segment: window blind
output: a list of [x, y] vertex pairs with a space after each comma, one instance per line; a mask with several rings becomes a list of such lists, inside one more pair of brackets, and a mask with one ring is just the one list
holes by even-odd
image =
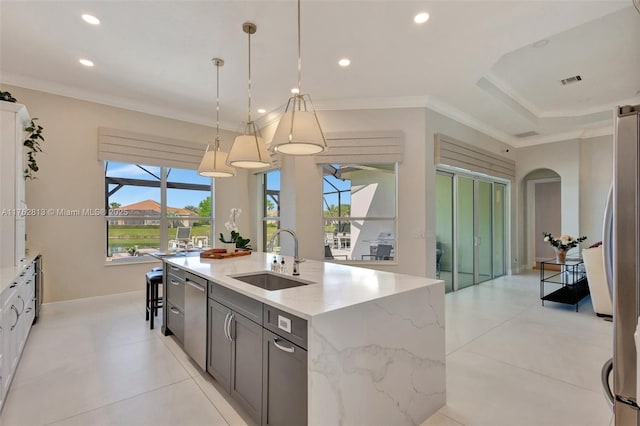
[[315, 156], [316, 164], [347, 163], [358, 163], [365, 164], [402, 162], [404, 151], [404, 134], [400, 131], [379, 131], [377, 132], [352, 132], [330, 133], [326, 134], [325, 138], [328, 146], [326, 150]]
[[98, 160], [114, 161], [147, 165], [171, 167], [185, 169], [197, 169], [206, 150], [206, 146], [198, 143], [156, 136], [109, 128], [98, 128]]
[[456, 167], [492, 176], [499, 177], [511, 180], [515, 179], [516, 171], [516, 164], [514, 160], [502, 156], [442, 134], [437, 133], [434, 137], [434, 163], [437, 165], [444, 165]]

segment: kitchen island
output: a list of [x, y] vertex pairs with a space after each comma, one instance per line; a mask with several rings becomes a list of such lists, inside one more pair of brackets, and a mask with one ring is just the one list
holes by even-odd
[[[271, 291], [240, 281], [232, 276], [270, 270], [274, 255], [256, 252], [248, 256], [217, 260], [183, 257], [165, 259], [165, 295], [169, 294], [181, 273], [186, 274], [185, 282], [195, 288], [201, 279], [206, 280], [208, 297], [216, 293], [240, 297], [260, 306], [261, 312], [252, 318], [249, 308], [247, 317], [260, 325], [264, 305], [264, 330], [250, 321], [242, 320], [266, 338], [267, 334], [275, 336], [275, 346], [285, 351], [297, 348], [299, 353], [304, 353], [306, 404], [304, 414], [309, 425], [386, 425], [419, 424], [445, 404], [445, 361], [444, 286], [442, 281], [325, 262], [307, 261], [300, 265], [300, 277], [291, 277], [309, 284], [281, 290]], [[242, 323], [231, 328], [232, 318], [242, 317], [242, 307], [235, 309], [230, 304], [229, 313], [218, 322], [224, 323], [224, 335], [231, 343], [240, 345], [240, 337], [248, 335]], [[208, 366], [220, 346], [211, 346], [215, 308], [225, 305], [209, 299], [207, 368], [217, 380], [221, 377]], [[263, 424], [279, 424], [268, 416], [266, 406], [256, 409], [255, 419]], [[255, 359], [248, 365], [256, 365], [256, 352], [264, 351], [266, 360], [270, 345], [266, 344], [250, 353]], [[268, 405], [268, 386], [264, 383], [260, 399]], [[168, 301], [166, 313], [181, 312]], [[265, 382], [270, 377], [268, 361], [264, 362]], [[166, 331], [176, 334], [169, 317]], [[292, 258], [285, 256], [285, 262], [291, 271]], [[304, 324], [305, 330], [295, 332], [296, 324]], [[188, 336], [188, 320], [184, 326], [185, 340]], [[233, 363], [236, 369], [243, 360], [239, 358]], [[269, 324], [269, 314], [278, 319]], [[245, 379], [239, 371], [239, 385]], [[173, 270], [178, 271], [177, 275], [167, 275]], [[287, 383], [273, 378], [273, 383]]]

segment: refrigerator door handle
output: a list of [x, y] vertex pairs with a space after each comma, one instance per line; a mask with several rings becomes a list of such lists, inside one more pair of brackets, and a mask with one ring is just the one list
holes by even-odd
[[608, 195], [604, 213], [603, 234], [603, 251], [605, 275], [607, 282], [607, 287], [609, 292], [610, 300], [613, 300], [613, 269], [612, 265], [613, 259], [613, 243], [612, 239], [613, 231], [613, 186], [611, 186]]
[[611, 409], [613, 409], [614, 403], [614, 396], [609, 383], [609, 378], [613, 370], [613, 360], [612, 358], [605, 362], [602, 368], [601, 373], [601, 378], [603, 390], [607, 401]]

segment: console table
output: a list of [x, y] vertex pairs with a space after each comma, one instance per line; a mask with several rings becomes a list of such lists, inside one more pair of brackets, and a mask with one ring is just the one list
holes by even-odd
[[[554, 302], [575, 305], [576, 312], [578, 312], [578, 305], [581, 300], [589, 294], [589, 289], [582, 259], [567, 259], [564, 263], [558, 262], [554, 259], [541, 262], [540, 277], [540, 297], [543, 307], [545, 301], [552, 301]], [[559, 271], [555, 268], [549, 269], [551, 265], [560, 266]], [[554, 289], [547, 294], [549, 286]]]

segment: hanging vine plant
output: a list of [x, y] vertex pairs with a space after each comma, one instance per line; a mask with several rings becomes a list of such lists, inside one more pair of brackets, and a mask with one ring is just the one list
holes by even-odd
[[24, 170], [24, 179], [36, 179], [35, 174], [39, 169], [35, 157], [38, 152], [42, 152], [39, 142], [44, 141], [42, 134], [43, 127], [36, 123], [37, 118], [35, 118], [30, 121], [30, 125], [25, 130], [29, 133], [24, 142], [24, 146], [26, 147], [27, 162], [26, 167]]
[[[33, 118], [25, 129], [28, 134], [23, 144], [26, 149], [27, 160], [23, 175], [25, 179], [36, 179], [35, 173], [37, 173], [39, 169], [36, 159], [37, 152], [42, 152], [40, 145], [40, 143], [45, 141], [42, 135], [43, 127], [36, 123], [37, 118]], [[0, 91], [0, 100], [13, 103], [18, 101], [8, 92]]]

